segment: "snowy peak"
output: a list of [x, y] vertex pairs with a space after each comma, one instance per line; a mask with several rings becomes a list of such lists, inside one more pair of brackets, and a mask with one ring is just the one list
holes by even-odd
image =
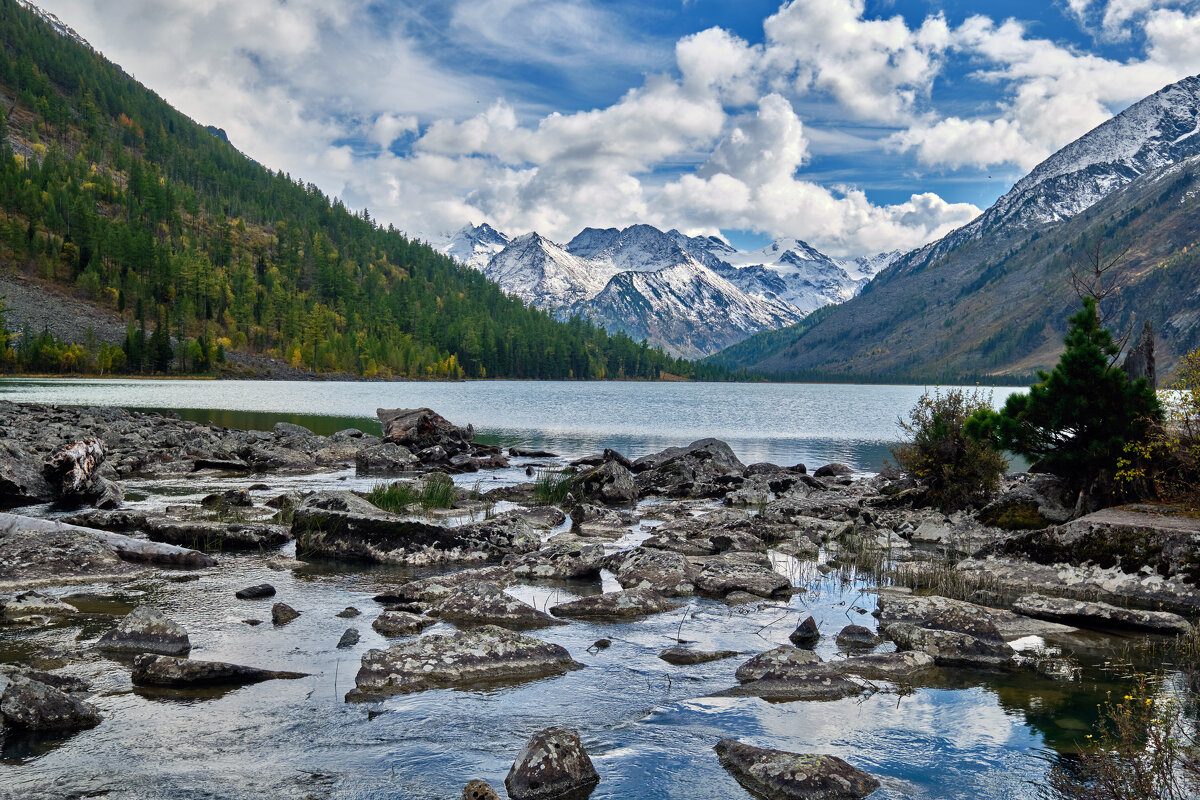
[[465, 265], [482, 271], [494, 255], [504, 249], [510, 241], [508, 236], [496, 230], [485, 222], [477, 226], [469, 224], [454, 234], [439, 247], [439, 251]]
[[603, 288], [610, 276], [597, 273], [588, 262], [569, 253], [565, 249], [534, 232], [513, 239], [499, 252], [494, 255], [483, 270], [486, 276], [500, 285], [506, 292], [540, 308], [552, 310], [570, 306], [593, 296]]
[[86, 40], [54, 14], [44, 10], [29, 0], [16, 0], [17, 5], [30, 11], [48, 24], [59, 35], [72, 40], [90, 50], [95, 50]]

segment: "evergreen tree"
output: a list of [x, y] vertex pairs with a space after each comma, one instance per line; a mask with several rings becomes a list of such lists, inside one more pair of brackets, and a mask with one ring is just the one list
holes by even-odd
[[990, 438], [1001, 447], [1029, 458], [1032, 470], [1053, 473], [1067, 480], [1070, 486], [1104, 500], [1113, 490], [1111, 480], [1127, 443], [1141, 441], [1161, 413], [1155, 392], [1144, 377], [1132, 382], [1114, 362], [1120, 352], [1109, 331], [1099, 323], [1095, 298], [1083, 298], [1083, 309], [1070, 317], [1065, 352], [1051, 373], [1039, 372], [1040, 381], [1025, 394], [1012, 394], [1001, 411], [979, 410], [968, 423], [968, 433], [978, 439]]

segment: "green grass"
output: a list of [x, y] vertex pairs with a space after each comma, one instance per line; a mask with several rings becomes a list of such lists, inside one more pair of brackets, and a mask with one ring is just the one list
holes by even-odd
[[400, 481], [375, 486], [366, 496], [367, 500], [382, 510], [394, 513], [402, 513], [412, 506], [417, 505], [424, 509], [445, 508], [452, 508], [456, 499], [456, 490], [450, 477], [440, 473], [435, 473], [427, 478], [424, 483], [419, 485]]
[[549, 505], [557, 505], [563, 503], [575, 487], [576, 475], [570, 471], [548, 470], [542, 470], [537, 473], [534, 485], [533, 496], [537, 502]]

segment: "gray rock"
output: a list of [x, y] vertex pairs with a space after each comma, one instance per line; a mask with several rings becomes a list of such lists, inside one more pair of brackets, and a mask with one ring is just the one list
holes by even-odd
[[1089, 628], [1110, 629], [1128, 629], [1174, 635], [1188, 634], [1193, 626], [1182, 616], [1168, 612], [1123, 608], [1100, 602], [1088, 602], [1034, 594], [1019, 598], [1013, 605], [1013, 611], [1032, 617]]
[[102, 720], [96, 707], [55, 687], [23, 675], [0, 676], [0, 714], [6, 726], [28, 731], [64, 733], [94, 727]]
[[1141, 334], [1136, 346], [1131, 348], [1121, 367], [1131, 381], [1143, 378], [1147, 380], [1151, 389], [1157, 388], [1155, 349], [1153, 327], [1150, 321], [1146, 320]]
[[847, 465], [835, 462], [818, 468], [813, 474], [816, 478], [838, 477], [853, 476], [854, 470]]
[[32, 503], [47, 502], [55, 498], [49, 483], [43, 477], [38, 458], [20, 447], [15, 442], [0, 440], [0, 508], [26, 505]]
[[214, 661], [204, 661], [160, 655], [139, 655], [134, 661], [132, 681], [135, 686], [148, 687], [183, 688], [224, 685], [229, 686], [250, 684], [279, 679], [298, 679], [308, 676], [304, 673], [268, 670]]
[[123, 618], [117, 627], [107, 632], [99, 639], [97, 646], [106, 650], [123, 653], [148, 653], [172, 656], [185, 655], [190, 649], [190, 641], [185, 629], [157, 610], [146, 606], [139, 606]]
[[849, 649], [871, 648], [884, 641], [875, 632], [863, 626], [852, 624], [845, 626], [839, 633], [835, 642], [840, 648]]
[[347, 694], [347, 700], [356, 701], [439, 688], [465, 688], [521, 682], [562, 674], [567, 671], [581, 668], [561, 646], [540, 641], [522, 634], [491, 626], [445, 635], [428, 635], [394, 644], [384, 650], [372, 649], [364, 655], [356, 680], [356, 688]]
[[96, 438], [78, 441], [54, 454], [43, 466], [43, 474], [59, 503], [69, 505], [89, 504], [107, 508], [118, 507], [123, 499], [123, 488], [102, 476], [100, 470], [105, 461], [107, 453], [104, 443]]
[[907, 623], [891, 623], [883, 628], [884, 633], [902, 650], [917, 650], [931, 655], [939, 666], [996, 668], [1010, 666], [1016, 653], [1001, 637], [992, 625], [989, 633], [986, 625], [971, 626], [971, 632], [938, 628], [920, 627]]
[[754, 656], [736, 669], [735, 676], [739, 682], [744, 683], [759, 680], [770, 675], [775, 676], [794, 673], [799, 668], [806, 668], [823, 662], [813, 651], [784, 645]]
[[362, 613], [358, 609], [352, 606], [349, 606], [336, 614], [335, 616], [342, 618], [353, 618], [358, 616]]
[[684, 556], [674, 553], [642, 547], [612, 554], [607, 561], [607, 567], [614, 572], [617, 580], [623, 588], [648, 588], [668, 596], [686, 596], [694, 593], [699, 572]]
[[752, 794], [773, 800], [861, 800], [880, 788], [878, 780], [834, 755], [808, 755], [754, 747], [732, 739], [723, 739], [715, 747], [720, 764]]
[[525, 579], [533, 578], [550, 579], [573, 579], [598, 576], [605, 562], [606, 556], [602, 545], [566, 542], [554, 543], [529, 554], [506, 556], [502, 564], [509, 569], [515, 577]]
[[372, 628], [385, 637], [392, 638], [417, 634], [421, 631], [436, 624], [438, 620], [408, 612], [393, 610], [384, 610], [372, 623]]
[[582, 800], [599, 781], [599, 776], [586, 752], [576, 731], [558, 727], [551, 727], [538, 732], [529, 739], [514, 763], [505, 780], [505, 787], [511, 800], [537, 800], [570, 797]]
[[427, 615], [462, 626], [496, 625], [514, 630], [527, 630], [565, 624], [562, 620], [557, 619], [507, 594], [496, 584], [485, 582], [475, 582], [462, 585], [453, 593], [428, 609]]
[[208, 508], [252, 507], [253, 501], [247, 489], [230, 489], [222, 492], [206, 495], [201, 501], [201, 506]]
[[638, 491], [632, 474], [626, 467], [615, 461], [605, 461], [604, 463], [578, 476], [576, 483], [576, 490], [582, 497], [603, 503], [628, 503], [638, 499]]
[[336, 646], [339, 649], [349, 648], [359, 644], [360, 636], [358, 629], [352, 627], [345, 630], [339, 640]]
[[633, 472], [637, 474], [635, 482], [641, 495], [656, 494], [674, 497], [720, 497], [732, 488], [738, 488], [742, 482], [745, 468], [726, 443], [715, 439], [702, 439], [683, 447], [669, 448], [659, 453], [637, 459], [633, 465]]
[[286, 603], [279, 602], [274, 604], [272, 608], [272, 621], [275, 626], [282, 626], [287, 624], [301, 616], [301, 613]]
[[35, 591], [20, 592], [9, 599], [0, 602], [0, 607], [3, 611], [3, 617], [8, 620], [15, 621], [36, 617], [50, 618], [68, 616], [78, 613], [78, 609], [70, 604]]
[[408, 582], [392, 590], [381, 593], [374, 598], [376, 602], [388, 603], [405, 602], [417, 602], [430, 603], [439, 601], [454, 593], [463, 585], [478, 581], [490, 582], [503, 587], [510, 585], [515, 582], [508, 568], [501, 566], [493, 566], [465, 570]]
[[812, 649], [820, 639], [820, 635], [816, 621], [811, 615], [801, 622], [797, 627], [789, 636], [789, 640], [797, 647]]
[[659, 654], [659, 658], [673, 665], [682, 666], [696, 665], [724, 659], [738, 655], [737, 651], [724, 650], [712, 651], [697, 650], [681, 646], [675, 646], [663, 650]]
[[916, 595], [909, 592], [900, 592], [891, 587], [879, 590], [875, 615], [878, 619], [880, 627], [893, 622], [907, 622], [922, 627], [948, 614], [967, 619], [985, 621], [993, 625], [1004, 639], [1012, 640], [1032, 635], [1045, 636], [1068, 634], [1076, 631], [1073, 627], [1018, 614], [1010, 610], [993, 608], [934, 595]]
[[643, 587], [589, 596], [550, 607], [550, 613], [558, 617], [589, 619], [629, 619], [676, 610], [681, 604], [670, 600], [652, 589]]
[[810, 651], [783, 646], [754, 657], [739, 667], [735, 674], [741, 685], [718, 693], [725, 696], [756, 696], [774, 700], [828, 700], [860, 694], [866, 687], [852, 679], [896, 681], [908, 680], [930, 669], [935, 663], [933, 656], [923, 652], [905, 652], [879, 653], [824, 662]]
[[264, 583], [244, 588], [235, 592], [236, 599], [261, 599], [274, 596], [277, 590], [272, 585]]
[[356, 473], [360, 475], [396, 475], [412, 471], [419, 466], [420, 460], [408, 449], [394, 443], [385, 442], [369, 444], [358, 449], [354, 457]]
[[746, 553], [728, 553], [707, 561], [701, 568], [695, 584], [698, 590], [708, 595], [723, 596], [733, 591], [743, 591], [763, 597], [771, 597], [789, 590], [791, 585], [790, 581], [771, 567], [769, 559], [765, 556]]
[[382, 424], [383, 440], [403, 446], [414, 452], [419, 452], [434, 447], [441, 447], [449, 456], [468, 449], [473, 438], [473, 430], [457, 427], [440, 415], [428, 408], [414, 409], [378, 409], [377, 414]]

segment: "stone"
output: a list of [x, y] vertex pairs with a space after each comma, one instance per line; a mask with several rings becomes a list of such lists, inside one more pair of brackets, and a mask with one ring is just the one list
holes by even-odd
[[438, 620], [416, 614], [402, 611], [384, 610], [372, 623], [372, 628], [385, 637], [392, 638], [417, 634], [421, 631], [436, 624]]
[[934, 666], [934, 657], [924, 652], [905, 652], [877, 653], [825, 662], [810, 651], [783, 646], [754, 657], [739, 667], [735, 675], [742, 685], [718, 693], [723, 696], [756, 696], [772, 700], [830, 700], [860, 694], [867, 687], [852, 679], [897, 681], [909, 680]]
[[1121, 367], [1131, 381], [1135, 381], [1140, 378], [1146, 378], [1151, 389], [1157, 389], [1157, 383], [1155, 349], [1153, 327], [1148, 319], [1144, 324], [1142, 332], [1136, 345], [1130, 349]]
[[352, 606], [349, 606], [336, 614], [335, 616], [341, 618], [353, 618], [358, 616], [362, 613], [358, 609]]
[[123, 618], [117, 627], [100, 636], [97, 646], [106, 650], [123, 653], [147, 653], [171, 656], [185, 655], [190, 649], [190, 640], [185, 630], [158, 610], [145, 606], [138, 606]]
[[464, 787], [461, 800], [500, 800], [495, 790], [486, 782], [482, 780], [476, 779], [471, 781]]
[[772, 568], [767, 556], [739, 552], [722, 554], [706, 562], [701, 568], [695, 584], [697, 590], [705, 594], [721, 597], [733, 591], [743, 591], [763, 597], [772, 597], [791, 589], [790, 581]]
[[680, 646], [675, 646], [663, 650], [659, 654], [659, 658], [673, 665], [682, 666], [696, 665], [729, 658], [738, 655], [737, 651], [726, 650], [710, 651], [698, 650]]
[[848, 649], [872, 648], [883, 641], [875, 632], [863, 626], [852, 624], [844, 627], [839, 633], [836, 640], [837, 645], [841, 648]]
[[373, 649], [364, 654], [356, 679], [356, 688], [346, 695], [349, 701], [367, 700], [437, 688], [469, 688], [523, 682], [562, 674], [570, 670], [582, 668], [563, 647], [492, 625], [446, 635], [428, 635], [396, 643], [385, 649]]
[[355, 454], [355, 467], [357, 475], [369, 475], [392, 476], [410, 472], [419, 467], [421, 461], [408, 449], [395, 443], [386, 442], [369, 444], [358, 449]]
[[274, 596], [277, 590], [270, 584], [264, 583], [244, 588], [235, 592], [235, 598], [244, 600], [251, 599], [261, 599]]
[[626, 589], [647, 588], [668, 596], [687, 596], [694, 593], [699, 572], [684, 556], [674, 553], [642, 547], [636, 547], [632, 549], [612, 554], [607, 561], [607, 567], [613, 571], [618, 582]]
[[1192, 626], [1183, 616], [1169, 612], [1123, 608], [1100, 602], [1088, 602], [1034, 594], [1021, 597], [1013, 605], [1013, 610], [1027, 616], [1069, 624], [1084, 628], [1105, 630], [1122, 629], [1145, 631], [1170, 635], [1181, 635], [1190, 633]]
[[286, 603], [279, 602], [274, 604], [272, 608], [272, 621], [275, 626], [281, 626], [286, 625], [301, 616], [301, 613]]
[[878, 780], [835, 756], [790, 753], [785, 751], [759, 748], [728, 738], [720, 741], [715, 747], [719, 762], [743, 787], [756, 796], [778, 800], [861, 800], [881, 788]]
[[3, 610], [3, 616], [6, 620], [15, 621], [36, 617], [52, 618], [57, 617], [70, 616], [78, 613], [78, 609], [70, 604], [35, 591], [20, 592], [7, 600], [0, 601], [0, 606]]
[[746, 468], [725, 442], [711, 438], [698, 440], [685, 447], [671, 447], [659, 453], [642, 457], [633, 462], [633, 471], [637, 475], [635, 482], [640, 495], [654, 494], [675, 497], [719, 497], [740, 486]]
[[916, 595], [910, 592], [899, 591], [894, 587], [879, 589], [876, 614], [881, 628], [893, 622], [908, 622], [922, 627], [948, 614], [964, 619], [975, 619], [991, 623], [1005, 640], [1013, 640], [1033, 635], [1040, 636], [1051, 636], [1073, 633], [1076, 629], [1070, 626], [1040, 620], [1004, 609], [997, 609], [934, 595]]
[[307, 677], [305, 673], [269, 670], [221, 662], [196, 660], [160, 655], [145, 654], [135, 657], [131, 679], [134, 685], [142, 687], [185, 688], [208, 686], [232, 686], [249, 684], [279, 679], [296, 679]]
[[96, 707], [58, 688], [23, 675], [0, 676], [0, 714], [5, 726], [32, 732], [63, 733], [90, 728], [100, 723], [101, 717]]
[[461, 626], [495, 625], [515, 630], [527, 630], [565, 624], [562, 620], [557, 619], [505, 593], [501, 587], [487, 582], [475, 582], [462, 585], [452, 594], [431, 606], [426, 612], [429, 616]]
[[816, 621], [811, 615], [801, 622], [797, 627], [789, 636], [789, 640], [797, 647], [810, 649], [814, 647], [820, 639], [820, 635]]
[[208, 508], [232, 508], [236, 507], [243, 508], [252, 506], [253, 502], [247, 489], [230, 489], [223, 492], [206, 495], [200, 502], [201, 506]]
[[419, 602], [430, 603], [439, 601], [454, 593], [463, 585], [478, 581], [485, 581], [504, 587], [514, 583], [510, 570], [502, 566], [492, 566], [473, 569], [469, 569], [408, 582], [394, 589], [375, 596], [374, 601], [384, 603], [407, 602]]
[[973, 626], [971, 632], [918, 626], [907, 623], [891, 623], [883, 628], [884, 633], [902, 650], [917, 650], [931, 655], [939, 666], [997, 668], [1010, 666], [1016, 653], [1000, 636], [992, 625], [990, 633], [984, 625]]
[[360, 640], [360, 634], [357, 628], [352, 627], [345, 630], [339, 640], [336, 646], [339, 649], [349, 648], [358, 644]]
[[643, 587], [588, 596], [572, 601], [552, 606], [548, 609], [553, 616], [583, 619], [631, 619], [674, 610], [680, 607], [679, 603], [670, 600], [652, 589]]
[[0, 508], [19, 506], [54, 500], [54, 493], [43, 475], [37, 457], [18, 446], [13, 442], [0, 439]]
[[822, 663], [820, 658], [813, 651], [784, 645], [754, 656], [736, 669], [735, 676], [739, 682], [744, 683], [759, 680], [770, 675], [780, 675], [792, 671], [797, 667], [808, 667], [814, 664]]
[[550, 544], [532, 553], [506, 556], [502, 562], [516, 578], [527, 579], [533, 578], [562, 580], [567, 579], [591, 578], [599, 575], [604, 565], [606, 555], [602, 545], [566, 542]]
[[813, 475], [818, 478], [844, 477], [853, 475], [854, 470], [847, 465], [835, 462], [823, 466], [816, 469]]
[[505, 780], [505, 787], [511, 800], [541, 800], [568, 796], [582, 800], [600, 779], [575, 730], [558, 727], [550, 727], [535, 733], [527, 742], [515, 761]]
[[575, 491], [581, 496], [593, 501], [615, 504], [634, 502], [638, 497], [638, 491], [632, 474], [627, 468], [616, 461], [605, 461], [604, 463], [578, 476], [575, 482]]
[[559, 456], [553, 452], [541, 450], [524, 448], [513, 446], [508, 449], [508, 453], [511, 457], [536, 458], [558, 458]]
[[97, 439], [84, 439], [60, 450], [43, 464], [43, 475], [54, 493], [58, 502], [67, 505], [89, 504], [110, 508], [119, 506], [123, 499], [123, 488], [105, 478], [98, 472], [105, 461], [107, 452], [103, 442]]
[[457, 427], [440, 415], [428, 408], [413, 409], [377, 409], [377, 415], [381, 421], [384, 440], [407, 448], [416, 453], [435, 446], [442, 447], [446, 453], [452, 454], [468, 449], [473, 437], [473, 430]]

